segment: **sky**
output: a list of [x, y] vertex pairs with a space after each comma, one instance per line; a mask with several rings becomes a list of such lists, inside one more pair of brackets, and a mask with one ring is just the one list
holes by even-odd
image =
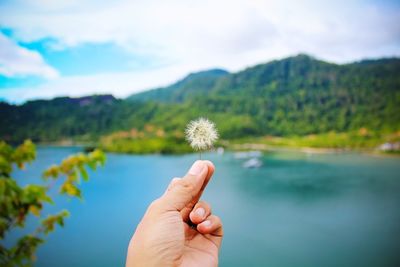
[[18, 104], [33, 99], [47, 99], [59, 96], [78, 96], [109, 93], [122, 98], [138, 92], [170, 84], [193, 72], [214, 68], [222, 68], [232, 72], [238, 71], [250, 66], [302, 53], [307, 53], [317, 58], [336, 63], [346, 63], [371, 58], [400, 56], [400, 1], [380, 0], [338, 0], [334, 1], [308, 0], [282, 0], [278, 1], [262, 0], [148, 0], [144, 1], [132, 0], [0, 0], [0, 100]]

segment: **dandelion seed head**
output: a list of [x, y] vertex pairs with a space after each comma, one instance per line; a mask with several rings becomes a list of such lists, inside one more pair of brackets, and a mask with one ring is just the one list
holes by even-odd
[[201, 118], [191, 121], [187, 126], [185, 131], [186, 135], [186, 138], [190, 144], [193, 149], [198, 150], [205, 150], [211, 148], [213, 144], [218, 138], [218, 134], [214, 123], [209, 120], [205, 118]]

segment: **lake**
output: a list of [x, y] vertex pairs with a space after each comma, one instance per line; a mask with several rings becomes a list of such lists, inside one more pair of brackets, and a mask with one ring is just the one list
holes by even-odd
[[[344, 154], [314, 155], [290, 152], [271, 152], [262, 157], [263, 167], [256, 169], [247, 169], [242, 167], [243, 160], [236, 159], [232, 153], [221, 155], [210, 153], [202, 156], [214, 162], [217, 170], [202, 198], [212, 204], [214, 213], [220, 216], [224, 224], [225, 235], [220, 256], [220, 266], [400, 266], [400, 158], [370, 156], [352, 153]], [[36, 267], [124, 266], [127, 245], [134, 230], [149, 203], [162, 194], [172, 177], [184, 175], [194, 160], [198, 158], [197, 154], [174, 156], [148, 155], [144, 156], [108, 154], [106, 166], [90, 174], [90, 181], [82, 184], [84, 200], [69, 200], [65, 197], [56, 197], [57, 205], [48, 207], [46, 211], [56, 211], [66, 208], [72, 213], [64, 228], [59, 228], [48, 237], [48, 241], [39, 249]], [[37, 160], [24, 171], [15, 171], [14, 176], [22, 183], [38, 181], [43, 169], [72, 153], [79, 152], [80, 148], [39, 147]]]

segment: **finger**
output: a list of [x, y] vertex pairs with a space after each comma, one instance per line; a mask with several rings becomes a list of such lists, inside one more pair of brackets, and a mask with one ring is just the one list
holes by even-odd
[[171, 187], [174, 187], [175, 186], [177, 182], [181, 180], [182, 179], [178, 177], [174, 177], [169, 184], [164, 194], [165, 194], [173, 188]]
[[208, 173], [206, 177], [205, 181], [199, 193], [197, 201], [199, 200], [201, 196], [209, 181], [214, 173], [215, 169], [215, 168], [214, 164], [210, 161], [208, 160], [204, 160], [208, 167]]
[[207, 238], [208, 238], [217, 245], [218, 249], [219, 248], [222, 240], [223, 234], [223, 227], [221, 219], [217, 216], [213, 215], [210, 215], [201, 223], [197, 225], [197, 229], [201, 234], [208, 235]]
[[203, 222], [211, 213], [211, 207], [207, 203], [203, 201], [199, 201], [195, 206], [190, 214], [190, 218], [191, 222], [195, 224], [199, 224]]
[[171, 188], [160, 200], [164, 205], [166, 209], [171, 210], [175, 210], [180, 211], [184, 208], [195, 199], [200, 192], [208, 175], [209, 170], [208, 165], [206, 162], [198, 160], [192, 166], [186, 175], [181, 179], [175, 182]]
[[208, 168], [208, 173], [201, 189], [197, 195], [193, 198], [191, 202], [186, 205], [181, 211], [182, 217], [185, 222], [188, 222], [189, 218], [189, 215], [192, 210], [194, 205], [198, 202], [202, 195], [202, 194], [204, 191], [215, 170], [215, 168], [212, 162], [207, 160], [203, 161], [207, 164]]

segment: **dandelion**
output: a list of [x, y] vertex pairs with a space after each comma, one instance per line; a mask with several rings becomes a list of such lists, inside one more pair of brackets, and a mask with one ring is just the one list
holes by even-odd
[[191, 146], [195, 150], [200, 151], [200, 159], [201, 157], [201, 151], [203, 151], [211, 148], [213, 144], [218, 138], [218, 134], [214, 123], [209, 120], [205, 118], [199, 118], [199, 119], [191, 121], [187, 126], [185, 131], [187, 140]]

